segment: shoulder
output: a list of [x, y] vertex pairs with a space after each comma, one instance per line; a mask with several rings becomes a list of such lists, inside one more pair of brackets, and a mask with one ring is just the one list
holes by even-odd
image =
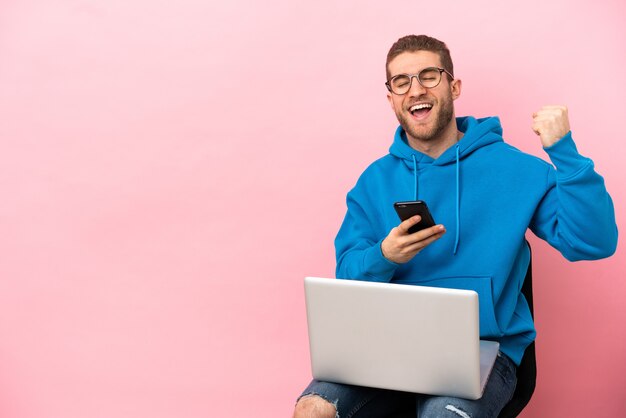
[[489, 151], [493, 154], [494, 159], [502, 164], [525, 169], [535, 169], [543, 171], [551, 169], [553, 166], [546, 161], [536, 156], [526, 153], [511, 145], [501, 141], [500, 143], [494, 144]]
[[359, 181], [363, 180], [372, 179], [382, 175], [388, 175], [390, 169], [395, 169], [399, 163], [399, 159], [390, 154], [388, 154], [377, 159], [367, 166], [361, 175]]
[[465, 170], [461, 161], [461, 172], [465, 171], [467, 175], [476, 175], [493, 184], [506, 185], [516, 184], [520, 187], [545, 187], [555, 170], [552, 165], [538, 157], [524, 152], [513, 146], [503, 142], [499, 142], [478, 150], [465, 161]]
[[403, 165], [402, 161], [390, 154], [388, 154], [377, 159], [368, 165], [358, 178], [353, 188], [351, 189], [349, 194], [354, 197], [359, 196], [367, 196], [369, 200], [372, 195], [384, 194], [393, 178], [404, 175], [401, 172], [407, 170], [400, 167]]

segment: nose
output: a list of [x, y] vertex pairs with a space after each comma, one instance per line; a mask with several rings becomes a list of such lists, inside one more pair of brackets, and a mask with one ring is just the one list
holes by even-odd
[[409, 97], [418, 97], [428, 90], [420, 84], [417, 75], [412, 75], [411, 80], [409, 91], [407, 92]]

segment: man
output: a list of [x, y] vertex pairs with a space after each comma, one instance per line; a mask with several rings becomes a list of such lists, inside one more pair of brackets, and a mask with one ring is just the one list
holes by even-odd
[[[611, 256], [617, 246], [617, 232], [612, 201], [605, 188], [603, 179], [594, 170], [592, 161], [578, 154], [570, 131], [567, 110], [564, 106], [546, 106], [533, 114], [532, 128], [555, 167], [535, 157], [523, 153], [503, 142], [499, 118], [455, 117], [453, 101], [460, 97], [462, 84], [455, 76], [449, 51], [445, 44], [431, 37], [411, 35], [399, 39], [389, 51], [386, 63], [388, 100], [400, 123], [388, 155], [369, 165], [347, 197], [347, 214], [336, 238], [337, 278], [415, 284], [476, 290], [479, 294], [481, 338], [500, 342], [500, 352], [482, 398], [474, 401], [444, 397], [429, 396], [313, 381], [303, 393], [296, 406], [295, 417], [365, 417], [386, 416], [398, 408], [413, 405], [420, 417], [496, 417], [511, 397], [516, 385], [516, 367], [536, 334], [527, 302], [520, 292], [530, 258], [524, 235], [528, 228], [561, 252], [568, 260], [595, 259]], [[408, 229], [420, 220], [418, 215], [399, 224], [393, 202], [420, 199], [427, 203], [438, 225], [410, 234]]]

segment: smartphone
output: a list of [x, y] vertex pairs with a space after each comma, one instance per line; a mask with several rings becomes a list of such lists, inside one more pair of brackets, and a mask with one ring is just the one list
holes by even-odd
[[409, 233], [414, 233], [420, 230], [434, 226], [435, 224], [434, 220], [425, 202], [417, 200], [419, 201], [412, 201], [398, 202], [394, 203], [394, 208], [402, 222], [416, 215], [420, 215], [422, 220], [408, 230]]

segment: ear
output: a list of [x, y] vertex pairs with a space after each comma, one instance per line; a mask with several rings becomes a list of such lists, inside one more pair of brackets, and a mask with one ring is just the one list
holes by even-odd
[[462, 87], [462, 81], [459, 79], [454, 79], [451, 84], [451, 91], [453, 100], [456, 100], [459, 96], [460, 98]]
[[387, 98], [391, 108], [392, 108], [393, 111], [394, 109], [394, 107], [392, 95], [389, 91], [387, 94]]

